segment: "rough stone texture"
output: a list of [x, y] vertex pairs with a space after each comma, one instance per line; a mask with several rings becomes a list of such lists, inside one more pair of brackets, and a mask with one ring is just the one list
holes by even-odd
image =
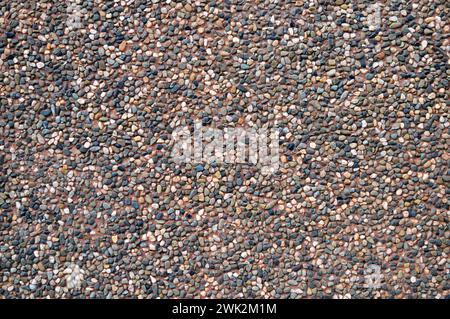
[[[388, 1], [382, 5], [379, 26], [369, 10], [372, 1], [184, 1], [84, 1], [78, 8], [67, 1], [12, 1], [0, 4], [0, 298], [189, 298], [193, 297], [302, 298], [443, 298], [448, 296], [449, 206], [449, 2], [444, 0]], [[203, 163], [176, 164], [170, 156], [173, 128], [191, 124], [197, 119], [220, 128], [266, 124], [280, 129], [280, 168], [274, 176], [261, 176], [258, 166]], [[381, 285], [367, 288], [367, 268], [380, 266]]]

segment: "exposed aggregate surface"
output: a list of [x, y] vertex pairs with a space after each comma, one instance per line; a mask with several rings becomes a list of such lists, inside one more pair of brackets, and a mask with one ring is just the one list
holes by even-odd
[[[380, 1], [379, 22], [372, 1], [97, 1], [22, 1], [1, 1], [0, 23], [0, 298], [435, 298], [446, 298], [449, 288], [449, 90], [449, 1]], [[261, 175], [257, 165], [200, 163], [176, 164], [170, 154], [174, 142], [170, 135], [177, 126], [192, 124], [196, 119], [219, 128], [269, 125], [280, 131], [280, 169], [272, 176]], [[378, 265], [381, 278], [378, 287], [367, 287], [367, 269]]]

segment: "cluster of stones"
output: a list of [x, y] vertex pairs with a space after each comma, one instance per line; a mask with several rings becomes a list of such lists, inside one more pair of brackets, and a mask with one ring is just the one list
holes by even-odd
[[[321, 1], [155, 0], [20, 1], [14, 0], [0, 3], [0, 298], [444, 298], [448, 295], [449, 244], [449, 90], [450, 6], [447, 0]], [[258, 165], [223, 163], [178, 163], [169, 155], [174, 144], [172, 133], [178, 126], [192, 126], [195, 120], [216, 128], [268, 126], [279, 130], [280, 167], [274, 175], [263, 176]], [[379, 266], [380, 284], [370, 286], [364, 275], [372, 265]]]

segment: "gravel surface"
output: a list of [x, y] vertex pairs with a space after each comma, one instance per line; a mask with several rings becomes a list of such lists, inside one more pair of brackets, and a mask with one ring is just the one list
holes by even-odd
[[[383, 1], [202, 1], [98, 1], [7, 1], [0, 3], [0, 298], [446, 298], [449, 290], [449, 200], [450, 186], [449, 100], [450, 4], [447, 0]], [[197, 119], [206, 127], [224, 128], [269, 126], [279, 131], [279, 167], [273, 175], [262, 174], [259, 165], [206, 162], [177, 163], [171, 155], [175, 142], [171, 133], [180, 126], [192, 127]]]

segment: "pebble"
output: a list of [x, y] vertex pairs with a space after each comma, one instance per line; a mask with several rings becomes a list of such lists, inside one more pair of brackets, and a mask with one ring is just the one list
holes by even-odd
[[[448, 298], [449, 126], [448, 5], [445, 0], [384, 2], [379, 20], [372, 14], [373, 1], [261, 1], [256, 5], [250, 1], [75, 1], [81, 23], [73, 23], [67, 1], [33, 3], [14, 0], [0, 4], [3, 32], [0, 38], [0, 297], [5, 298], [389, 298]], [[196, 119], [205, 128], [274, 128], [279, 134], [279, 166], [272, 174], [264, 174], [259, 164], [193, 160], [179, 164], [171, 154], [175, 144], [171, 134], [181, 125], [193, 130]], [[367, 270], [378, 269], [382, 282], [369, 289]]]

